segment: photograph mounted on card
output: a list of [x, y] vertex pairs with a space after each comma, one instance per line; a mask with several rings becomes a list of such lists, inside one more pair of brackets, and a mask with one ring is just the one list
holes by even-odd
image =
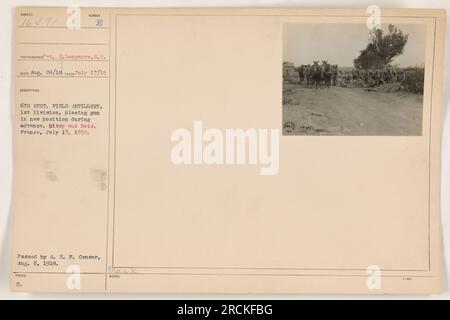
[[14, 214], [11, 285], [14, 291], [79, 292], [238, 293], [311, 293], [412, 294], [440, 292], [441, 281], [441, 249], [439, 195], [445, 16], [444, 10], [392, 9], [188, 9], [74, 8], [17, 7], [15, 23]]

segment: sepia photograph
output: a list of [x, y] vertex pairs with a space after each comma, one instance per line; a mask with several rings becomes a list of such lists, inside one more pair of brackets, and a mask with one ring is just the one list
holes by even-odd
[[288, 23], [283, 26], [283, 74], [282, 119], [283, 135], [336, 135], [371, 136], [420, 136], [422, 132], [422, 119], [425, 64], [426, 26], [422, 24], [389, 24], [370, 29], [364, 24], [320, 24]]

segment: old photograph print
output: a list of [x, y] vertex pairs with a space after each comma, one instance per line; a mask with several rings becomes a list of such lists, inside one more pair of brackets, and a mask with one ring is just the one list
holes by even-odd
[[283, 26], [283, 66], [282, 123], [283, 135], [342, 135], [365, 136], [420, 136], [422, 132], [422, 122], [426, 34], [426, 26], [422, 24], [394, 24], [382, 25], [378, 28], [370, 29], [364, 24], [316, 24], [288, 23]]

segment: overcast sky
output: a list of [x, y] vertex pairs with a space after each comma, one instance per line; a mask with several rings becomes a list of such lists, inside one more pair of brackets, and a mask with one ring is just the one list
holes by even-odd
[[[287, 61], [294, 62], [296, 65], [312, 63], [313, 60], [327, 60], [332, 64], [337, 64], [341, 66], [353, 66], [353, 59], [359, 56], [359, 52], [368, 46], [369, 31], [365, 24], [316, 24], [290, 23], [283, 26], [283, 61]], [[409, 34], [408, 41], [404, 49], [404, 54], [395, 58], [393, 63], [398, 64], [403, 67], [420, 65], [424, 65], [425, 59], [426, 24], [398, 24], [397, 27], [404, 33]]]

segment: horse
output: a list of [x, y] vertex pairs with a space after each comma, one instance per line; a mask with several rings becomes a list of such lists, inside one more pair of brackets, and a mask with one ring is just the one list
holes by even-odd
[[310, 69], [310, 73], [312, 81], [312, 84], [315, 89], [319, 88], [321, 84], [322, 76], [322, 70], [320, 66], [319, 65], [319, 61], [313, 61], [313, 64]]
[[321, 74], [323, 83], [329, 88], [331, 84], [331, 79], [332, 77], [330, 65], [327, 60], [322, 60], [322, 70]]

